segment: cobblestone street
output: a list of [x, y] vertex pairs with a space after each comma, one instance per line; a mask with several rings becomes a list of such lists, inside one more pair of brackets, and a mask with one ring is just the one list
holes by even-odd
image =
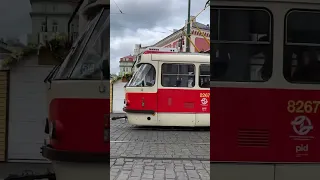
[[127, 179], [131, 180], [146, 179], [153, 179], [157, 180], [168, 179], [176, 179], [180, 180], [193, 179], [210, 179], [210, 167], [209, 161], [185, 160], [165, 160], [143, 159], [131, 159], [120, 158], [116, 159], [111, 159], [111, 166], [110, 179], [117, 179], [122, 180]]
[[209, 144], [210, 140], [209, 137], [210, 135], [209, 128], [203, 129], [195, 128], [139, 127], [129, 124], [124, 120], [111, 121], [110, 137], [111, 139], [111, 159], [110, 163], [111, 169], [111, 179], [119, 180], [152, 179], [203, 179], [201, 180], [210, 179], [210, 168], [209, 159], [210, 149]]

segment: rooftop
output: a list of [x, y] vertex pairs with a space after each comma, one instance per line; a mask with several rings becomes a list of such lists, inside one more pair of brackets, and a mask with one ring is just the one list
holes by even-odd
[[127, 61], [123, 59], [128, 58], [128, 62], [133, 62], [135, 57], [131, 55], [130, 55], [120, 58], [120, 62]]
[[[208, 24], [206, 25], [202, 23], [196, 21], [196, 19], [194, 19], [194, 21], [191, 25], [192, 28], [196, 28], [197, 27], [201, 30], [211, 31], [210, 30], [210, 25]], [[153, 45], [151, 46], [158, 46], [156, 45], [164, 41], [170, 37], [182, 31], [183, 31], [184, 27], [183, 27], [178, 30], [174, 30], [173, 33], [172, 33], [166, 37], [161, 40], [157, 42]]]

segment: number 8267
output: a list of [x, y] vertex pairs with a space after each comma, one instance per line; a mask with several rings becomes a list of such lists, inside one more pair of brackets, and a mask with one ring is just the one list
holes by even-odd
[[288, 101], [287, 109], [289, 113], [316, 113], [318, 112], [319, 104], [320, 106], [320, 101], [303, 101], [299, 100], [297, 101], [291, 100]]

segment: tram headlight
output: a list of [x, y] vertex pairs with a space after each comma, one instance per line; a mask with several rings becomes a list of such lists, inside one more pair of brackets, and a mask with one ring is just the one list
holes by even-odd
[[56, 135], [56, 123], [53, 121], [48, 121], [48, 131], [49, 129], [48, 134], [51, 139], [56, 139], [57, 138]]
[[48, 134], [50, 139], [54, 139], [58, 138], [56, 136], [56, 123], [53, 121], [51, 121], [47, 118], [46, 120], [45, 133]]
[[128, 93], [126, 93], [125, 96], [125, 100], [124, 101], [126, 106], [129, 106], [130, 101], [128, 99]]

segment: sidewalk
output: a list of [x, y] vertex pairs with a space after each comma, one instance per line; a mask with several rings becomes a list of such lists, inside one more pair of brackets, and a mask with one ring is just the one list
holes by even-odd
[[111, 113], [110, 116], [110, 118], [115, 117], [122, 116], [126, 116], [126, 113]]
[[3, 180], [11, 174], [22, 174], [22, 173], [27, 170], [31, 172], [27, 172], [29, 173], [33, 172], [34, 174], [38, 174], [47, 173], [49, 168], [50, 171], [52, 169], [51, 164], [37, 163], [0, 163], [0, 180]]

